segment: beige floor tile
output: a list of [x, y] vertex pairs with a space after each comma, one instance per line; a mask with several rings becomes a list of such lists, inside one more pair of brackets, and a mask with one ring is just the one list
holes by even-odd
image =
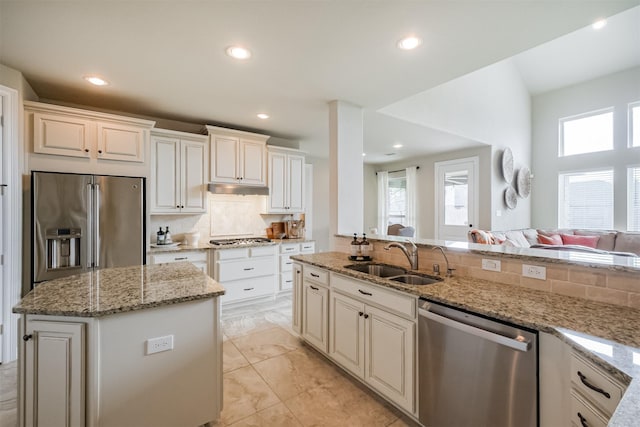
[[5, 427], [13, 427], [17, 426], [17, 402], [14, 398], [6, 401], [0, 402], [0, 426]]
[[241, 420], [231, 425], [230, 427], [297, 427], [302, 425], [293, 415], [289, 409], [284, 404], [280, 403], [267, 409], [262, 410], [251, 416]]
[[271, 329], [278, 326], [278, 325], [267, 320], [263, 311], [251, 314], [222, 319], [222, 328], [225, 336], [229, 339]]
[[387, 426], [399, 418], [395, 410], [379, 398], [373, 395], [354, 379], [340, 375], [317, 388], [309, 390], [284, 402], [292, 412], [305, 426], [316, 425], [379, 426]]
[[278, 398], [256, 371], [250, 365], [227, 373], [223, 375], [224, 399], [222, 415], [221, 420], [223, 424], [228, 425], [241, 419], [253, 414], [262, 409], [270, 407], [281, 401]]
[[298, 349], [301, 345], [299, 338], [295, 337], [280, 327], [232, 339], [232, 341], [235, 345], [251, 364]]
[[297, 350], [256, 363], [253, 366], [282, 400], [290, 398], [310, 389], [317, 387], [334, 379], [339, 374], [335, 367], [311, 350], [302, 347]]
[[405, 416], [402, 416], [402, 417], [398, 419], [394, 422], [390, 424], [389, 423], [389, 427], [419, 427], [421, 426], [417, 423], [409, 419]]
[[249, 362], [238, 349], [231, 340], [223, 341], [223, 372], [229, 372], [249, 365]]

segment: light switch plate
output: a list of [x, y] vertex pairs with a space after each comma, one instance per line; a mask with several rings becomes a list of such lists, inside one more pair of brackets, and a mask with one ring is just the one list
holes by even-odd
[[541, 266], [536, 266], [524, 264], [522, 266], [522, 276], [542, 280], [546, 280], [546, 268]]
[[501, 262], [500, 260], [490, 259], [482, 259], [482, 269], [485, 270], [499, 272], [501, 271]]

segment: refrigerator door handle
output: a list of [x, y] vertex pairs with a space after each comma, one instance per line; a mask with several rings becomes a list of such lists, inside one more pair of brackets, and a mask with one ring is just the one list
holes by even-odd
[[92, 244], [93, 214], [93, 193], [92, 184], [88, 184], [86, 185], [87, 214], [87, 228], [86, 233], [87, 244], [86, 246], [88, 249], [86, 257], [87, 257], [87, 268], [90, 269], [93, 267], [93, 248]]
[[94, 184], [95, 204], [95, 222], [94, 227], [95, 231], [94, 248], [93, 252], [94, 260], [94, 266], [99, 268], [100, 248], [100, 217], [101, 199], [100, 184]]

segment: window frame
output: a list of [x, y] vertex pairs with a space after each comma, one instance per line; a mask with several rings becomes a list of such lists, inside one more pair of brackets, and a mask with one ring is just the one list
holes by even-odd
[[[557, 225], [559, 229], [567, 229], [578, 228], [591, 229], [586, 227], [578, 227], [574, 225], [564, 223], [562, 220], [563, 216], [564, 202], [565, 201], [564, 194], [564, 183], [561, 178], [568, 175], [577, 175], [610, 171], [611, 173], [612, 196], [611, 205], [611, 218], [612, 220], [611, 227], [606, 227], [603, 229], [613, 229], [615, 226], [615, 189], [616, 191], [615, 182], [615, 167], [611, 166], [585, 169], [562, 171], [558, 172], [557, 185], [558, 183], [557, 206]], [[594, 228], [592, 229], [599, 230], [604, 228]]]
[[[386, 219], [387, 225], [390, 225], [398, 223], [405, 225], [408, 213], [407, 211], [408, 209], [406, 201], [406, 174], [405, 170], [398, 171], [388, 172], [387, 195], [387, 217]], [[390, 184], [393, 179], [399, 181], [404, 180], [405, 184], [404, 186], [405, 194], [405, 204], [402, 215], [391, 215], [390, 192], [392, 187]], [[394, 218], [400, 218], [405, 221], [393, 222], [391, 220], [392, 216]]]
[[[636, 101], [628, 104], [627, 113], [628, 126], [627, 129], [627, 147], [632, 149], [636, 148], [640, 148], [640, 129], [634, 129], [633, 124], [633, 110], [637, 107], [640, 115], [640, 101]], [[634, 139], [634, 133], [638, 133], [638, 145], [633, 145]]]
[[[558, 158], [577, 156], [575, 155], [581, 155], [606, 152], [615, 150], [615, 107], [611, 106], [606, 108], [586, 112], [575, 115], [564, 117], [558, 119]], [[611, 113], [612, 115], [612, 131], [611, 138], [612, 144], [610, 149], [594, 151], [564, 155], [565, 148], [564, 133], [564, 123], [566, 122], [573, 121], [595, 116], [601, 115]]]
[[[627, 189], [626, 193], [627, 227], [627, 231], [636, 232], [640, 232], [640, 224], [638, 225], [638, 229], [632, 229], [631, 225], [633, 217], [633, 206], [631, 202], [632, 198], [632, 193], [631, 189], [633, 170], [638, 170], [638, 174], [640, 174], [640, 164], [636, 164], [634, 165], [627, 165]], [[640, 197], [640, 193], [635, 196]], [[640, 214], [640, 212], [637, 213]]]

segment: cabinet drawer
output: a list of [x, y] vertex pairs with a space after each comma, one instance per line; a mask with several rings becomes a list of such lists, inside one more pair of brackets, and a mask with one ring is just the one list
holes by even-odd
[[222, 298], [223, 303], [270, 295], [274, 293], [275, 280], [275, 276], [268, 276], [264, 277], [254, 278], [245, 280], [228, 282], [223, 285], [226, 291]]
[[281, 255], [280, 258], [280, 272], [290, 272], [292, 269], [293, 265], [293, 261], [290, 257], [290, 255]]
[[315, 251], [315, 242], [306, 242], [300, 244], [300, 251], [303, 253], [314, 253]]
[[300, 251], [300, 244], [298, 243], [287, 243], [285, 244], [281, 244], [280, 247], [280, 253], [287, 254], [298, 254]]
[[261, 276], [274, 275], [276, 274], [276, 267], [275, 260], [271, 257], [266, 257], [262, 258], [252, 258], [238, 261], [218, 262], [218, 268], [216, 280], [220, 282], [225, 282]]
[[162, 254], [155, 254], [151, 255], [153, 264], [165, 263], [180, 262], [188, 261], [191, 262], [207, 262], [207, 251], [181, 251], [179, 252], [174, 252]]
[[249, 248], [238, 248], [235, 249], [216, 250], [215, 260], [227, 260], [234, 259], [249, 258]]
[[254, 247], [250, 248], [250, 256], [252, 257], [263, 256], [276, 255], [277, 251], [276, 252], [277, 246], [273, 245], [274, 246], [264, 246]]
[[608, 423], [607, 419], [594, 408], [592, 407], [573, 390], [571, 392], [571, 421], [573, 426], [580, 427], [586, 425], [590, 427], [606, 427]]
[[292, 289], [293, 285], [293, 273], [294, 272], [290, 271], [289, 272], [281, 273], [280, 276], [280, 291], [282, 291]]
[[331, 285], [332, 289], [337, 290], [345, 294], [353, 296], [370, 304], [375, 304], [385, 309], [412, 319], [416, 318], [416, 298], [361, 281], [349, 278], [336, 274], [331, 274]]
[[[610, 416], [614, 411], [622, 397], [623, 389], [621, 386], [614, 382], [602, 371], [574, 353], [571, 358], [571, 379], [574, 385], [574, 388], [595, 405], [599, 407], [606, 415]], [[602, 392], [594, 390], [594, 388], [602, 390]], [[605, 393], [609, 396], [608, 398]]]
[[328, 271], [310, 266], [304, 264], [303, 271], [303, 278], [323, 285], [328, 286], [329, 282], [329, 275]]

